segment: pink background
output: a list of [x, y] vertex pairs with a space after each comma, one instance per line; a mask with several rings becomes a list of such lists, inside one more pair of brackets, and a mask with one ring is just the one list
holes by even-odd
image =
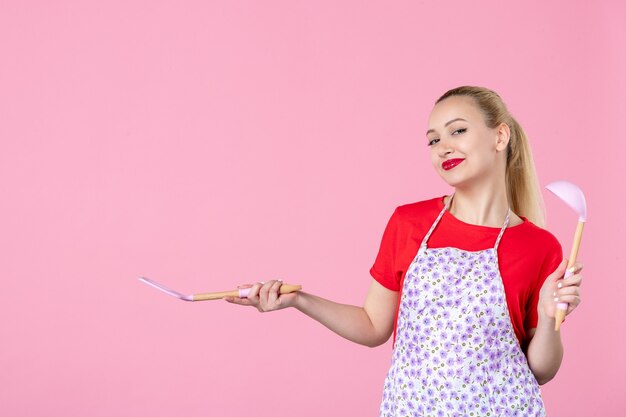
[[[626, 9], [622, 1], [540, 1], [508, 6], [500, 1], [405, 1], [383, 2], [339, 1], [19, 1], [0, 2], [0, 413], [4, 416], [342, 416], [376, 416], [391, 352], [390, 343], [373, 350], [347, 342], [294, 310], [267, 314], [221, 302], [184, 303], [161, 294], [136, 281], [143, 274], [185, 292], [225, 290], [242, 283], [279, 278], [336, 301], [361, 305], [371, 279], [368, 273], [387, 221], [395, 206], [447, 193], [451, 190], [434, 174], [425, 145], [426, 120], [436, 98], [447, 89], [462, 84], [484, 85], [499, 91], [530, 136], [542, 185], [561, 178], [577, 182], [586, 192], [590, 215], [579, 258], [586, 264], [582, 306], [568, 319], [562, 333], [567, 352], [559, 376], [542, 389], [550, 416], [618, 416], [626, 409], [623, 391], [625, 325], [616, 307], [624, 301], [622, 179], [619, 174], [624, 158]], [[547, 191], [548, 226], [569, 253], [577, 216]]]

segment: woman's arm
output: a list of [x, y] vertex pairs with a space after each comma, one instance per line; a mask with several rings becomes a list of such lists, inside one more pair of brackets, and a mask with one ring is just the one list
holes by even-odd
[[579, 288], [582, 280], [580, 273], [582, 265], [577, 263], [572, 268], [573, 274], [564, 280], [559, 279], [564, 275], [568, 259], [564, 259], [557, 269], [547, 277], [541, 289], [538, 305], [538, 319], [537, 328], [530, 331], [531, 340], [527, 350], [527, 357], [529, 365], [539, 384], [545, 384], [555, 376], [561, 364], [563, 355], [563, 347], [559, 331], [554, 331], [556, 306], [557, 302], [565, 302], [569, 303], [567, 314], [574, 310], [580, 302], [580, 292]]
[[363, 307], [338, 303], [310, 294], [303, 292], [279, 295], [280, 281], [271, 281], [263, 284], [258, 283], [250, 287], [250, 292], [247, 299], [228, 297], [226, 301], [237, 304], [253, 306], [262, 312], [271, 311], [289, 307], [293, 307], [322, 324], [337, 334], [351, 341], [371, 347], [375, 347], [384, 343], [388, 340], [393, 331], [394, 319], [398, 301], [398, 293], [385, 288], [375, 280], [372, 281]]

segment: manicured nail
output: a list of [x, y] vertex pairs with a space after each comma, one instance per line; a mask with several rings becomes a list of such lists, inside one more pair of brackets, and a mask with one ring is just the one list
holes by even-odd
[[553, 297], [556, 297], [557, 296], [557, 292], [555, 292], [557, 291], [553, 292]]
[[557, 288], [560, 288], [558, 289], [562, 288], [562, 282], [560, 282], [557, 284]]
[[554, 299], [555, 302], [558, 302], [559, 300], [558, 296], [557, 298], [556, 296]]

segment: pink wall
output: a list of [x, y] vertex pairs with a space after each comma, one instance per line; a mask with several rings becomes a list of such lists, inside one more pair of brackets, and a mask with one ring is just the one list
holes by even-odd
[[[236, 284], [279, 277], [337, 301], [361, 304], [370, 282], [369, 272], [385, 225], [395, 206], [449, 192], [431, 168], [423, 141], [427, 117], [435, 99], [448, 88], [462, 84], [486, 85], [499, 91], [530, 134], [541, 183], [564, 178], [578, 183], [586, 191], [590, 216], [579, 258], [586, 264], [583, 303], [562, 329], [567, 352], [559, 376], [543, 389], [550, 416], [623, 416], [624, 322], [614, 306], [621, 303], [626, 286], [619, 266], [623, 259], [625, 221], [621, 205], [625, 183], [618, 173], [624, 156], [626, 11], [623, 1], [544, 1], [505, 6], [499, 1], [391, 2], [227, 1], [3, 1], [0, 6], [0, 414], [4, 416], [306, 416], [376, 416], [391, 345], [371, 350], [345, 341], [295, 311], [266, 314], [220, 302], [183, 303], [160, 294], [136, 281], [143, 274], [187, 292], [228, 289]], [[546, 191], [549, 227], [569, 251], [577, 216]]]

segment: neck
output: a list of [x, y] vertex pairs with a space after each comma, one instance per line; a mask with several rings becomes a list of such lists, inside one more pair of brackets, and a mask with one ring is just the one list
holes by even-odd
[[491, 227], [501, 227], [505, 219], [509, 206], [506, 193], [506, 187], [503, 179], [500, 181], [493, 181], [485, 184], [479, 187], [475, 184], [471, 187], [456, 187], [453, 199], [448, 211], [458, 219], [466, 223]]

